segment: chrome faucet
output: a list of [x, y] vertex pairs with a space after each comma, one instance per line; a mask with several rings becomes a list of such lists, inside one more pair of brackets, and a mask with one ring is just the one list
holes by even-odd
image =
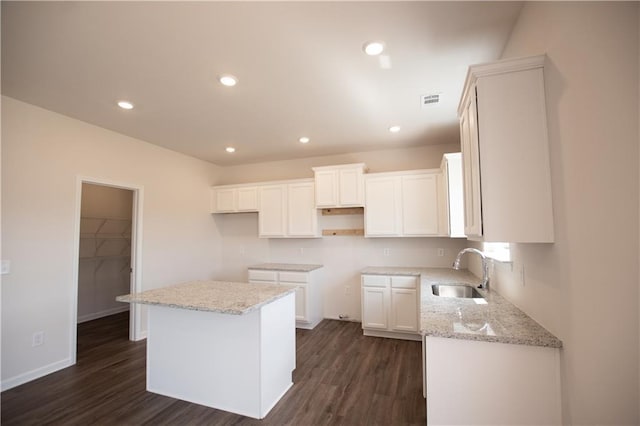
[[489, 279], [487, 258], [483, 252], [477, 249], [473, 248], [465, 248], [459, 252], [453, 264], [453, 269], [458, 270], [460, 269], [460, 263], [462, 256], [466, 253], [475, 253], [479, 255], [482, 260], [482, 264], [483, 274], [482, 281], [478, 287], [484, 289], [489, 290]]

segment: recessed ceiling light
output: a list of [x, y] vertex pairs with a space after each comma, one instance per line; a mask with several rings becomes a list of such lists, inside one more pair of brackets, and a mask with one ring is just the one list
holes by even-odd
[[236, 77], [231, 75], [222, 75], [219, 79], [220, 83], [224, 85], [225, 86], [231, 87], [236, 85], [238, 81]]
[[227, 147], [225, 148], [226, 152], [231, 153], [233, 153], [237, 150], [233, 147]]
[[372, 56], [376, 56], [380, 54], [384, 51], [384, 43], [377, 41], [373, 41], [375, 42], [367, 42], [363, 47], [364, 52], [368, 55]]
[[120, 101], [116, 104], [121, 108], [124, 109], [129, 110], [134, 108], [134, 105], [130, 102], [126, 101], [122, 100], [124, 101]]
[[394, 133], [398, 133], [401, 129], [401, 127], [397, 125], [395, 125], [388, 128], [389, 132]]
[[299, 142], [303, 144], [305, 144], [309, 142], [310, 142], [310, 138], [306, 137], [301, 137], [300, 139], [299, 137]]

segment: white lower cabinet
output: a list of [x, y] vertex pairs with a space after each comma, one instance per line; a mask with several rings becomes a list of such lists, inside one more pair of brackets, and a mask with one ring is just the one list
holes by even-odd
[[389, 325], [388, 318], [390, 296], [389, 288], [371, 287], [362, 286], [362, 302], [363, 306], [362, 313], [362, 327], [365, 329], [374, 329], [387, 330]]
[[420, 340], [419, 329], [419, 277], [410, 276], [361, 275], [362, 287], [362, 326], [364, 335], [412, 340]]
[[391, 298], [392, 302], [391, 307], [391, 321], [390, 325], [393, 330], [412, 332], [418, 332], [418, 327], [417, 320], [418, 316], [417, 301], [417, 291], [414, 289], [405, 289], [391, 288]]
[[562, 425], [560, 389], [560, 350], [555, 348], [425, 336], [423, 343], [427, 425], [457, 424], [472, 425]]
[[324, 318], [323, 305], [322, 280], [322, 270], [319, 268], [309, 272], [303, 272], [284, 270], [249, 269], [248, 273], [249, 279], [249, 283], [256, 284], [277, 284], [295, 287], [296, 315], [296, 328], [312, 329]]

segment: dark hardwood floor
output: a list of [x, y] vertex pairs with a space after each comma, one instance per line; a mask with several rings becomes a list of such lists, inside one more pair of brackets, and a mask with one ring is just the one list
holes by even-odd
[[1, 425], [34, 425], [51, 424], [106, 425], [113, 424], [184, 425], [188, 424], [217, 425], [402, 425], [426, 423], [425, 402], [422, 396], [421, 347], [419, 342], [364, 337], [359, 323], [325, 320], [312, 331], [297, 330], [297, 367], [293, 375], [294, 385], [265, 418], [261, 421], [150, 393], [145, 391], [145, 341], [131, 343], [128, 339], [128, 312], [78, 325], [78, 356], [76, 365], [4, 392], [1, 396]]

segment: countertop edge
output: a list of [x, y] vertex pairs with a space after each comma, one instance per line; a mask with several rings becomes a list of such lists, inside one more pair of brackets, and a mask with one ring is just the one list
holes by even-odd
[[137, 300], [129, 295], [117, 296], [115, 300], [124, 303], [132, 303], [146, 305], [160, 306], [188, 310], [234, 315], [244, 315], [252, 312], [272, 302], [295, 292], [295, 287], [285, 285], [281, 285], [283, 292], [268, 299], [242, 310], [236, 309], [210, 308], [202, 306], [184, 305], [173, 303], [154, 302], [143, 300]]
[[252, 265], [247, 267], [248, 270], [259, 270], [276, 271], [299, 272], [310, 272], [324, 267], [324, 265], [318, 264], [293, 264], [271, 263], [264, 263], [262, 264]]

